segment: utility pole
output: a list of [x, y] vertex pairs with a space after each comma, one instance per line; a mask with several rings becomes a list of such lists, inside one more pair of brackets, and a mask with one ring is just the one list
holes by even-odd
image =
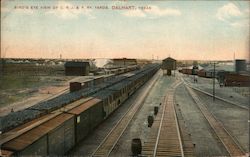
[[213, 103], [215, 100], [215, 61], [214, 63], [213, 76]]

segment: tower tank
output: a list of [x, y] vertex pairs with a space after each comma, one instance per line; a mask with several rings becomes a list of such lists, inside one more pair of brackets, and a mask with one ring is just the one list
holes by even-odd
[[240, 73], [238, 72], [246, 71], [246, 60], [242, 59], [239, 59], [235, 60], [235, 72]]

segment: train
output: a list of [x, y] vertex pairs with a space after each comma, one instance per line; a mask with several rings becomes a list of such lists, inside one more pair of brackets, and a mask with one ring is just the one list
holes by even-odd
[[199, 70], [195, 68], [190, 69], [192, 68], [183, 68], [178, 71], [184, 74], [191, 75], [197, 75], [197, 73]]
[[148, 68], [148, 67], [142, 68], [144, 69], [136, 68], [135, 66], [131, 66], [132, 69], [127, 70], [126, 73], [118, 74], [111, 74], [103, 76], [98, 76], [94, 77], [92, 76], [88, 79], [86, 79], [82, 82], [71, 82], [70, 85], [70, 90], [71, 94], [66, 92], [56, 97], [49, 100], [40, 102], [32, 106], [20, 111], [14, 112], [12, 112], [7, 115], [3, 117], [0, 117], [0, 130], [1, 132], [5, 132], [17, 126], [27, 122], [35, 118], [37, 118], [52, 111], [79, 99], [97, 92], [102, 89], [112, 85], [128, 77], [127, 73], [131, 72], [134, 74], [136, 74]]
[[200, 77], [208, 78], [212, 78], [215, 77], [218, 81], [221, 87], [222, 86], [231, 86], [246, 87], [250, 87], [250, 75], [248, 74], [242, 74], [234, 72], [225, 71], [223, 70], [215, 71], [215, 72], [212, 70], [208, 70], [200, 69], [202, 70], [194, 69], [182, 68], [184, 69], [180, 69], [179, 72], [184, 74], [191, 75], [196, 75]]
[[109, 68], [104, 69], [107, 74], [113, 74], [117, 75], [129, 72], [130, 71], [138, 70], [140, 67], [137, 65], [132, 65], [124, 67]]
[[[55, 110], [14, 128], [1, 135], [2, 137], [0, 141], [2, 154], [6, 156], [28, 156], [32, 155], [39, 156], [60, 156], [64, 155], [74, 147], [78, 143], [81, 141], [103, 121], [109, 117], [121, 104], [125, 101], [139, 88], [144, 84], [159, 70], [160, 66], [157, 64], [153, 64], [140, 70], [126, 74], [121, 77], [114, 78], [110, 80], [103, 81], [99, 86], [106, 86], [103, 89], [89, 95], [68, 103], [62, 107]], [[114, 80], [118, 81], [114, 84], [113, 84]], [[80, 92], [81, 90], [76, 92]]]
[[250, 75], [248, 74], [243, 74], [231, 73], [227, 73], [224, 78], [224, 85], [227, 86], [245, 87], [250, 87]]

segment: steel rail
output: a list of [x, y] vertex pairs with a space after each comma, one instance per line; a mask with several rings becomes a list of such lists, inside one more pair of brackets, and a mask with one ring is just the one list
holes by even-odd
[[211, 112], [210, 113], [204, 104], [203, 104], [199, 98], [190, 87], [185, 84], [185, 86], [187, 89], [190, 95], [193, 99], [196, 105], [197, 105], [201, 112], [204, 116], [213, 130], [214, 130], [214, 132], [220, 140], [228, 152], [230, 156], [243, 156], [245, 153], [242, 148], [236, 141], [233, 137], [226, 129], [216, 118]]
[[142, 105], [150, 91], [159, 78], [159, 71], [158, 71], [150, 84], [147, 88], [145, 94], [144, 92], [142, 96], [140, 96], [144, 99], [140, 99], [136, 104], [130, 106], [128, 110], [126, 112], [117, 123], [111, 130], [108, 134], [98, 146], [91, 156], [96, 157], [105, 157], [109, 156], [112, 151], [122, 135], [133, 118], [134, 116]]

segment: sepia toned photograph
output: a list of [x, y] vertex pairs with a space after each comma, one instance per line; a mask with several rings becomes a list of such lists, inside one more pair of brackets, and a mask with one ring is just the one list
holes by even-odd
[[7, 157], [222, 157], [250, 157], [250, 37], [250, 0], [244, 0], [1, 0], [1, 31], [0, 72], [0, 157]]

